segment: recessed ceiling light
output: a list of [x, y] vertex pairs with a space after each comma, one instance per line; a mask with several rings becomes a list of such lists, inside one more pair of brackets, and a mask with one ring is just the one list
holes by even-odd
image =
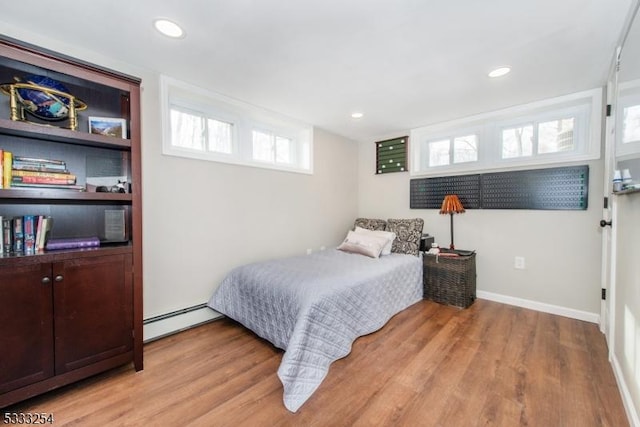
[[493, 78], [503, 76], [507, 74], [511, 71], [511, 68], [507, 66], [503, 66], [505, 67], [500, 67], [495, 69], [490, 72], [489, 72], [488, 76]]
[[355, 119], [359, 119], [363, 117], [365, 115], [361, 112], [353, 112], [351, 115], [351, 117]]
[[161, 33], [166, 36], [173, 38], [180, 38], [184, 37], [184, 31], [178, 24], [166, 19], [163, 18], [154, 20], [154, 27]]

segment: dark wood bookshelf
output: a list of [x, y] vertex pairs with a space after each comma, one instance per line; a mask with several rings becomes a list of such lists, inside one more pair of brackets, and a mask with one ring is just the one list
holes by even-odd
[[[136, 370], [143, 370], [142, 195], [141, 172], [140, 79], [15, 40], [0, 36], [0, 84], [10, 84], [15, 77], [23, 78], [28, 75], [47, 76], [65, 85], [69, 92], [88, 105], [77, 114], [78, 130], [71, 130], [66, 120], [51, 122], [25, 115], [26, 120], [11, 120], [10, 96], [0, 93], [0, 149], [18, 156], [64, 161], [80, 186], [86, 186], [87, 177], [126, 178], [129, 193], [91, 192], [60, 188], [0, 188], [0, 217], [13, 220], [29, 215], [41, 215], [53, 218], [52, 238], [92, 236], [105, 238], [109, 216], [114, 210], [123, 211], [124, 241], [90, 248], [22, 252], [11, 246], [9, 251], [0, 253], [0, 301], [4, 302], [0, 315], [0, 340], [3, 344], [2, 369], [0, 373], [0, 409], [113, 368], [131, 363]], [[88, 117], [104, 117], [124, 119], [127, 130], [127, 139], [89, 133]]]

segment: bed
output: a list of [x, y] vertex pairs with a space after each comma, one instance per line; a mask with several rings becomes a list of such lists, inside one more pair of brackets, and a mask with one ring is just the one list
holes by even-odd
[[[284, 351], [278, 374], [284, 389], [284, 405], [290, 412], [296, 412], [320, 385], [327, 374], [331, 363], [349, 354], [356, 338], [376, 331], [384, 326], [390, 318], [422, 298], [422, 262], [418, 251], [422, 225], [422, 219], [407, 220], [389, 220], [375, 226], [380, 231], [380, 227], [394, 234], [394, 238], [389, 244], [391, 251], [379, 256], [364, 255], [357, 250], [344, 250], [352, 231], [340, 246], [311, 254], [250, 264], [235, 268], [225, 277], [208, 302], [209, 307], [235, 320]], [[375, 227], [363, 219], [357, 219], [355, 228], [362, 230], [359, 224], [370, 230]], [[402, 226], [392, 231], [394, 221]]]

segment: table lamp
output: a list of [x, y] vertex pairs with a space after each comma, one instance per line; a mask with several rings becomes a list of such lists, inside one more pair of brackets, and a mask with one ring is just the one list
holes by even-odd
[[451, 240], [450, 249], [453, 250], [455, 249], [454, 244], [454, 238], [453, 215], [455, 213], [464, 213], [465, 210], [457, 195], [446, 195], [444, 199], [441, 207], [440, 214], [450, 214], [451, 221], [450, 225], [451, 233]]

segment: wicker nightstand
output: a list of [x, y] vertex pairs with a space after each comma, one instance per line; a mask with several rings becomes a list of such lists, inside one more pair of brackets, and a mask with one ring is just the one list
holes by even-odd
[[424, 297], [440, 303], [466, 308], [472, 304], [476, 297], [476, 276], [475, 253], [465, 256], [457, 256], [457, 257], [433, 255], [424, 252], [423, 261], [423, 273]]

